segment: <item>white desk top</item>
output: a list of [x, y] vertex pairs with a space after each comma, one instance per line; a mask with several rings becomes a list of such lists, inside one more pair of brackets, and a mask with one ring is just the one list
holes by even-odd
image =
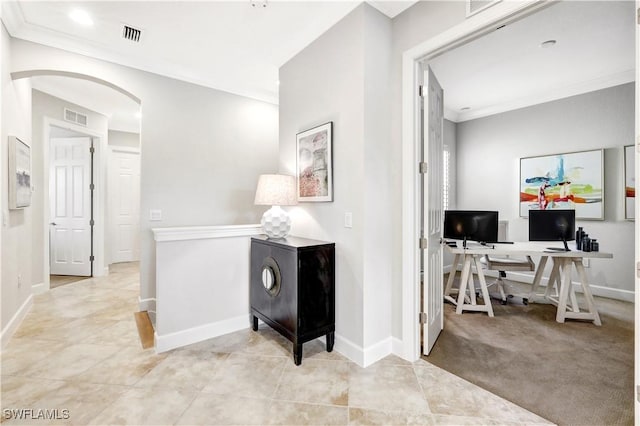
[[563, 251], [554, 251], [546, 249], [549, 247], [555, 247], [560, 248], [564, 245], [560, 242], [515, 242], [512, 244], [488, 244], [484, 246], [476, 242], [467, 242], [467, 249], [462, 249], [462, 241], [456, 241], [457, 247], [452, 247], [445, 244], [446, 249], [455, 254], [492, 255], [502, 256], [507, 255], [534, 256], [566, 257], [573, 258], [613, 258], [613, 254], [599, 251], [597, 252], [589, 252], [579, 251], [575, 249], [575, 243], [568, 244], [571, 251], [567, 252]]

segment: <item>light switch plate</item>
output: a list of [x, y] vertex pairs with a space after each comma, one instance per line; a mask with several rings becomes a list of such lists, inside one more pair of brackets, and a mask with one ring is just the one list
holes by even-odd
[[352, 213], [350, 212], [345, 212], [344, 221], [344, 226], [347, 228], [352, 228]]
[[162, 211], [158, 209], [151, 209], [150, 212], [149, 220], [152, 221], [161, 221], [162, 219]]

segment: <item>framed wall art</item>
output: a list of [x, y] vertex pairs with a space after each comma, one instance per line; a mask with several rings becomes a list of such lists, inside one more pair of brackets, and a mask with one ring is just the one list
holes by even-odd
[[9, 169], [9, 209], [19, 209], [27, 207], [31, 204], [31, 151], [30, 146], [18, 138], [13, 136], [9, 136], [9, 145], [8, 149], [9, 153], [8, 163]]
[[625, 218], [631, 220], [635, 220], [635, 170], [634, 145], [624, 146], [624, 186]]
[[520, 158], [520, 217], [528, 217], [528, 210], [553, 209], [575, 209], [577, 219], [591, 219], [600, 220], [604, 219], [604, 177], [603, 168], [604, 153], [602, 149], [524, 158]]
[[297, 158], [297, 196], [299, 202], [328, 202], [333, 201], [332, 153], [332, 121], [297, 134], [296, 140]]

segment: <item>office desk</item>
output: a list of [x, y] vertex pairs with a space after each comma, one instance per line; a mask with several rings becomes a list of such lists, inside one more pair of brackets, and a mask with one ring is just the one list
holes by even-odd
[[[526, 242], [510, 244], [499, 244], [483, 246], [477, 243], [469, 243], [467, 248], [463, 250], [461, 242], [457, 242], [457, 247], [445, 245], [446, 249], [455, 255], [450, 275], [445, 288], [444, 297], [456, 305], [456, 313], [461, 314], [464, 310], [486, 312], [490, 317], [494, 315], [480, 258], [485, 255], [498, 256], [514, 256], [518, 257], [531, 256], [539, 256], [540, 260], [536, 269], [531, 292], [528, 298], [529, 302], [535, 302], [538, 297], [542, 296], [557, 307], [556, 321], [563, 324], [566, 319], [583, 319], [592, 320], [595, 325], [602, 325], [597, 311], [582, 262], [583, 258], [612, 258], [613, 254], [602, 252], [590, 252], [576, 251], [574, 245], [569, 247], [574, 251], [549, 251], [547, 247], [560, 246], [556, 243], [544, 242]], [[571, 284], [573, 267], [577, 271], [580, 284], [587, 304], [586, 311], [581, 311]], [[542, 295], [537, 293], [546, 264], [549, 258], [554, 262], [546, 290]], [[458, 263], [462, 263], [461, 279], [457, 300], [450, 295]], [[475, 291], [472, 272], [472, 265], [476, 266], [477, 273], [484, 304], [478, 305], [475, 296]], [[555, 284], [558, 290], [558, 296], [550, 294]]]

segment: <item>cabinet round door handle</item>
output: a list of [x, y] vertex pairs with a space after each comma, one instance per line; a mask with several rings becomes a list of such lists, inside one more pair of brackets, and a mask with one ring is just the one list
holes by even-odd
[[280, 269], [277, 263], [273, 257], [268, 257], [263, 260], [261, 274], [261, 279], [263, 286], [265, 290], [271, 297], [275, 297], [279, 294], [281, 287], [281, 274]]

